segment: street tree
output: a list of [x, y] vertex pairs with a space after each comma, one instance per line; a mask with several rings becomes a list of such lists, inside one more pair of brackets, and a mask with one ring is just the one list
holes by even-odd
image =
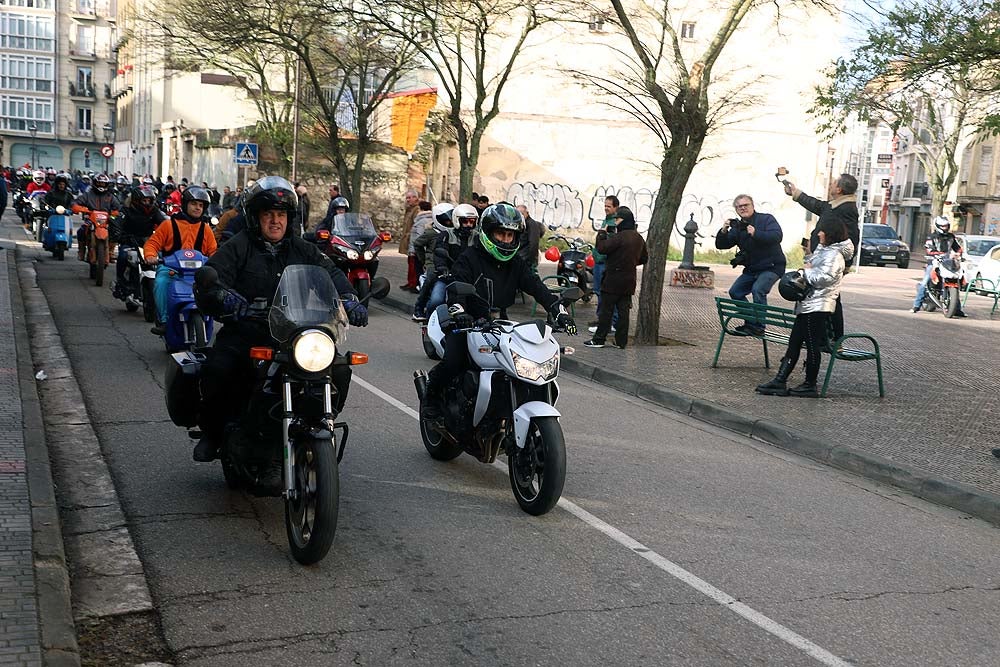
[[883, 122], [909, 143], [925, 171], [930, 192], [932, 216], [941, 214], [950, 189], [959, 174], [958, 154], [964, 143], [987, 128], [996, 109], [995, 92], [1000, 89], [995, 69], [961, 58], [943, 57], [942, 43], [955, 44], [955, 32], [969, 28], [968, 13], [976, 11], [952, 0], [906, 0], [881, 16], [850, 55], [838, 59], [829, 70], [829, 81], [816, 89], [816, 99], [811, 111], [819, 121], [820, 131], [829, 136], [839, 133], [848, 117], [870, 122]]
[[[378, 107], [384, 103], [398, 80], [414, 67], [413, 48], [408, 41], [396, 38], [347, 4], [335, 4], [327, 0], [295, 0], [273, 4], [264, 0], [222, 0], [207, 4], [192, 0], [181, 0], [170, 5], [167, 19], [161, 21], [174, 33], [203, 43], [225, 55], [235, 44], [251, 40], [260, 50], [281, 53], [280, 62], [299, 66], [299, 73], [282, 92], [283, 98], [290, 99], [297, 86], [306, 133], [321, 139], [323, 149], [338, 175], [342, 192], [357, 210], [361, 205], [361, 186], [366, 158], [379, 147], [376, 123]], [[265, 71], [270, 71], [271, 61], [265, 60], [260, 64]]]
[[464, 202], [471, 195], [482, 142], [489, 125], [500, 114], [502, 94], [528, 44], [529, 36], [542, 25], [558, 16], [556, 0], [390, 0], [383, 4], [369, 4], [367, 11], [373, 21], [377, 21], [399, 39], [407, 40], [436, 74], [447, 105], [447, 120], [453, 128], [459, 154], [459, 196]]

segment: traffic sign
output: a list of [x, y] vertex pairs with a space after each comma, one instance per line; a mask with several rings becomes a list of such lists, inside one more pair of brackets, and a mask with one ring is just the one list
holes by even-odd
[[114, 154], [114, 146], [111, 144], [106, 144], [101, 147], [100, 152], [103, 157], [107, 158], [111, 158]]
[[237, 143], [234, 158], [237, 166], [257, 166], [258, 162], [258, 144], [254, 143]]

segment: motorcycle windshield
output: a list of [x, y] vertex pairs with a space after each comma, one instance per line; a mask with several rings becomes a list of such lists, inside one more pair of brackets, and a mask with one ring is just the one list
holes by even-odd
[[295, 331], [305, 327], [325, 329], [338, 345], [345, 341], [348, 321], [336, 288], [328, 272], [320, 267], [312, 265], [293, 265], [285, 268], [276, 290], [268, 318], [271, 336], [280, 343], [289, 340]]
[[370, 240], [376, 236], [376, 231], [370, 216], [366, 214], [354, 213], [336, 214], [333, 223], [333, 234], [349, 241], [362, 240]]

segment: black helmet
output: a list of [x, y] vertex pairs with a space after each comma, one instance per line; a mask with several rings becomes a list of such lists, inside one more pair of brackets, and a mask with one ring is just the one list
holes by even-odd
[[56, 175], [54, 182], [55, 184], [62, 183], [69, 187], [70, 177], [68, 173], [61, 172]]
[[778, 290], [781, 296], [787, 300], [795, 302], [803, 300], [807, 295], [811, 288], [803, 273], [800, 269], [799, 271], [791, 271], [784, 274], [778, 284]]
[[[155, 190], [152, 186], [146, 185], [132, 187], [130, 203], [133, 208], [147, 214], [151, 213], [155, 206], [156, 194]], [[148, 199], [149, 201], [148, 205], [144, 202]]]
[[344, 208], [346, 213], [350, 211], [350, 205], [347, 199], [342, 196], [338, 196], [332, 200], [331, 204], [334, 210], [340, 208]]
[[107, 192], [111, 184], [111, 180], [106, 174], [102, 173], [95, 176], [93, 180], [92, 186], [97, 192], [102, 193]]
[[[519, 247], [521, 234], [525, 229], [524, 219], [514, 206], [506, 202], [498, 202], [487, 207], [482, 213], [479, 220], [480, 233], [479, 240], [484, 249], [492, 256], [501, 261], [508, 261], [515, 256]], [[509, 243], [502, 243], [495, 240], [492, 234], [499, 229], [514, 231], [514, 239]]]
[[200, 187], [194, 186], [184, 190], [181, 196], [181, 200], [182, 208], [186, 208], [187, 204], [192, 201], [200, 201], [204, 203], [206, 207], [210, 205], [211, 199], [206, 190]]
[[[259, 213], [270, 210], [283, 210], [288, 211], [288, 216], [292, 216], [298, 204], [298, 198], [291, 183], [279, 176], [267, 176], [257, 180], [254, 184], [243, 193], [243, 213], [247, 230], [252, 236], [260, 237]], [[293, 225], [289, 224], [285, 234], [291, 233]]]

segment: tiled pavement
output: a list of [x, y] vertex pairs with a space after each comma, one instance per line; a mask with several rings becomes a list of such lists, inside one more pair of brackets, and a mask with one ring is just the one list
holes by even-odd
[[0, 337], [0, 665], [42, 665], [37, 615], [33, 561], [31, 512], [25, 463], [20, 390], [18, 379], [8, 263], [13, 261], [13, 251], [0, 250], [0, 331], [5, 332]]
[[[848, 331], [872, 333], [881, 344], [887, 396], [879, 399], [873, 362], [837, 363], [827, 399], [818, 400], [757, 396], [753, 387], [774, 374], [764, 369], [760, 341], [727, 337], [717, 369], [710, 368], [720, 330], [712, 297], [723, 296], [738, 273], [727, 266], [716, 268], [716, 290], [664, 287], [661, 334], [684, 344], [672, 346], [589, 349], [582, 346], [587, 334], [566, 342], [576, 348], [575, 359], [604, 367], [646, 382], [653, 382], [691, 397], [705, 399], [753, 418], [773, 421], [827, 443], [845, 445], [933, 475], [1000, 495], [1000, 462], [990, 454], [990, 448], [1000, 446], [1000, 345], [1000, 312], [990, 316], [991, 301], [970, 295], [967, 320], [947, 320], [939, 313], [909, 313], [919, 270], [867, 267], [846, 279], [843, 296]], [[405, 276], [405, 258], [389, 250], [378, 272], [391, 280], [393, 299], [413, 302], [414, 296], [398, 289]], [[581, 328], [595, 318], [593, 305], [577, 305], [577, 319]], [[528, 309], [515, 306], [510, 317], [527, 318]], [[554, 272], [554, 264], [541, 260], [541, 275]], [[774, 364], [783, 350], [770, 346]], [[771, 303], [786, 305], [775, 291]], [[799, 371], [791, 379], [798, 383]]]

